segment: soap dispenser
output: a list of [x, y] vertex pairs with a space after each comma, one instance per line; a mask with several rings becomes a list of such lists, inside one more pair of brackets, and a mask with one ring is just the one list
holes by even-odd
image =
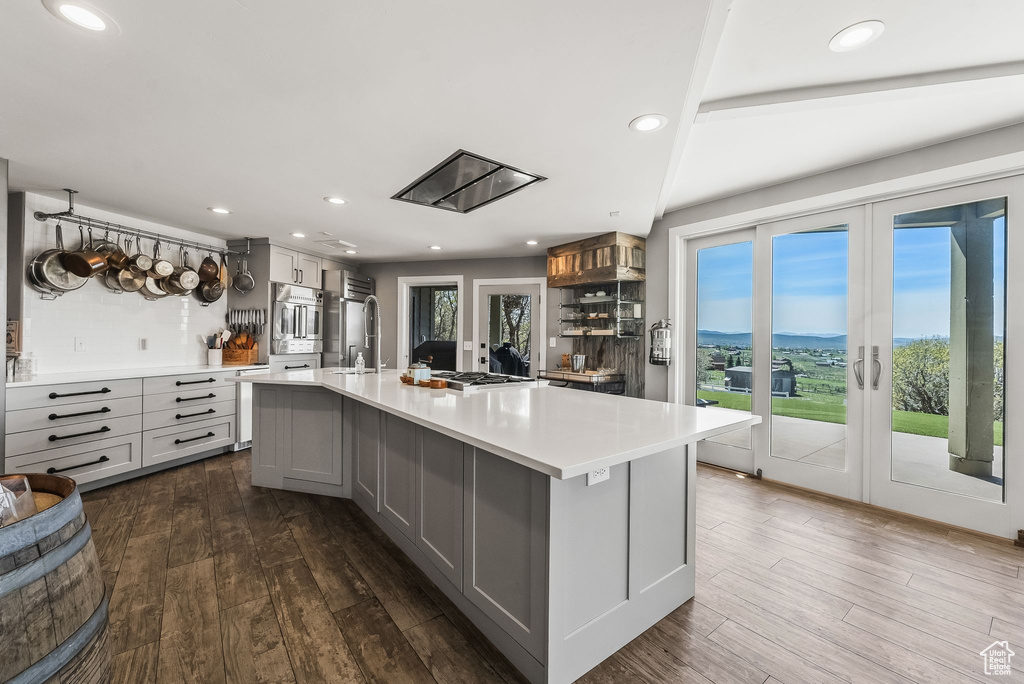
[[355, 361], [355, 366], [357, 374], [361, 374], [365, 373], [365, 361], [363, 357], [362, 352], [358, 352], [357, 357]]

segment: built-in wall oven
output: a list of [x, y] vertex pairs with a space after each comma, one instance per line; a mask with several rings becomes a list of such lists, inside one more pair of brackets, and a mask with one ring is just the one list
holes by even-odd
[[273, 326], [272, 354], [298, 354], [321, 353], [323, 344], [323, 291], [279, 283], [274, 285]]

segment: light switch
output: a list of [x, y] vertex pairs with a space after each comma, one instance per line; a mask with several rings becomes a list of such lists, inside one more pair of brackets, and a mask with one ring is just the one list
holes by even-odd
[[555, 337], [550, 337], [549, 342], [549, 347], [554, 348], [557, 346], [557, 338]]
[[473, 351], [473, 345], [472, 341], [464, 341], [463, 344], [463, 350], [466, 351]]
[[78, 337], [74, 337], [74, 352], [84, 352], [86, 348], [85, 342], [84, 338]]

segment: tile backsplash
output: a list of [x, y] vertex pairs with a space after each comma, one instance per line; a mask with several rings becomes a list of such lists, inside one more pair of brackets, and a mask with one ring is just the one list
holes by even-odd
[[[207, 350], [199, 340], [223, 327], [227, 308], [226, 297], [204, 308], [194, 297], [170, 297], [150, 302], [138, 293], [115, 294], [95, 278], [78, 290], [69, 292], [52, 301], [44, 301], [26, 280], [24, 286], [22, 325], [22, 351], [32, 351], [37, 359], [37, 373], [47, 373], [205, 364]], [[25, 252], [23, 256], [22, 273], [35, 255], [54, 246], [54, 223], [35, 221], [33, 211], [55, 212], [66, 208], [66, 202], [34, 194], [26, 194]], [[77, 213], [166, 235], [221, 246], [225, 241], [200, 234], [76, 205]], [[65, 248], [74, 249], [78, 244], [77, 225], [64, 223]], [[162, 253], [176, 264], [176, 249]], [[192, 254], [190, 259], [194, 268], [202, 256]], [[151, 254], [152, 243], [144, 239], [144, 250]]]

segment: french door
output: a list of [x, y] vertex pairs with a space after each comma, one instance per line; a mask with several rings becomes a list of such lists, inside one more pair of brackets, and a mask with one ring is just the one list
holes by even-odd
[[1006, 267], [1024, 262], [1024, 240], [1013, 234], [1014, 207], [1024, 206], [1024, 177], [1015, 177], [790, 219], [687, 241], [685, 260], [684, 402], [751, 411], [763, 418], [761, 425], [698, 444], [697, 459], [792, 484], [1002, 536], [1013, 536], [1024, 524], [1024, 468], [1016, 459], [1016, 429], [1010, 416], [1024, 414], [1024, 379], [1014, 363], [1024, 335], [1024, 316], [1005, 302], [1024, 301], [1024, 269]]
[[477, 335], [479, 355], [477, 359], [477, 370], [531, 377], [535, 377], [540, 369], [540, 358], [544, 350], [541, 335], [541, 318], [546, 315], [541, 306], [541, 288], [539, 284], [510, 282], [498, 285], [480, 285], [477, 289]]
[[1005, 537], [1014, 535], [1024, 524], [1020, 517], [1024, 475], [1019, 458], [1019, 428], [1010, 417], [1024, 415], [1018, 351], [1024, 334], [1019, 306], [1007, 306], [1007, 302], [1020, 302], [1024, 296], [1024, 249], [1017, 224], [1024, 201], [1024, 179], [1016, 177], [887, 201], [873, 205], [871, 352], [874, 368], [869, 396], [870, 424], [870, 501], [882, 506]]

